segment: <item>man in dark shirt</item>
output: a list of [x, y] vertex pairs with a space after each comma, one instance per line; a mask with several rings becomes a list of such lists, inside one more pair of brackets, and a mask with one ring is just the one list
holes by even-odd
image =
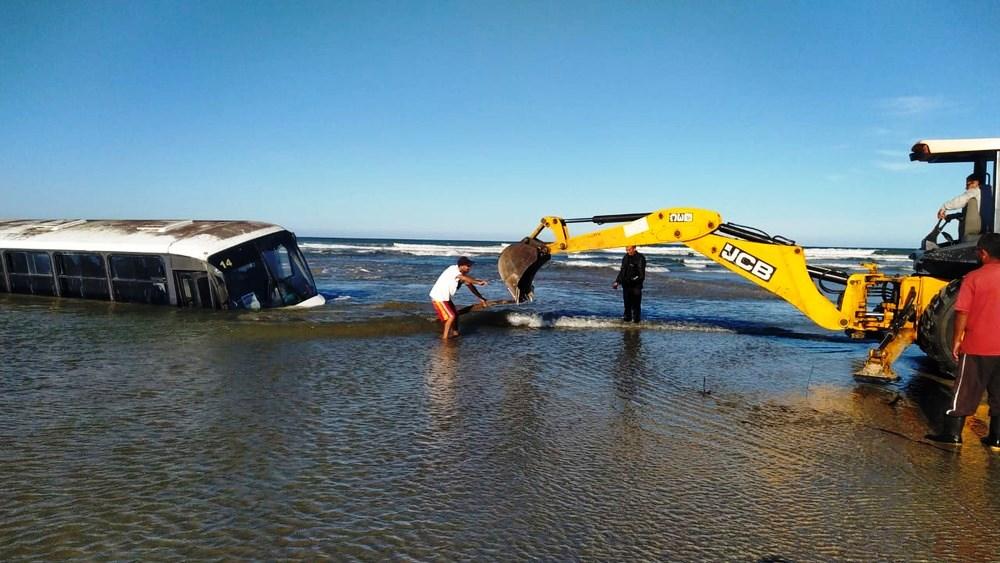
[[611, 288], [616, 289], [621, 285], [623, 290], [624, 310], [623, 321], [628, 322], [641, 322], [641, 307], [642, 289], [645, 276], [646, 262], [644, 255], [638, 253], [635, 246], [627, 246], [626, 254], [623, 258], [620, 270]]

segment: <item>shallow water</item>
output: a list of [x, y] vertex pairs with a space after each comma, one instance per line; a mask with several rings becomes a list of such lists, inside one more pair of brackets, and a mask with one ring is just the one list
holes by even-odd
[[163, 559], [510, 560], [989, 560], [997, 558], [1000, 457], [979, 447], [983, 421], [971, 421], [958, 454], [921, 440], [945, 395], [938, 384], [918, 374], [924, 366], [916, 349], [897, 363], [903, 379], [892, 386], [857, 383], [850, 376], [869, 346], [814, 327], [788, 306], [744, 285], [666, 276], [646, 292], [648, 321], [637, 328], [615, 321], [620, 303], [601, 274], [556, 269], [537, 283], [540, 299], [532, 305], [468, 315], [459, 340], [442, 343], [416, 278], [422, 266], [413, 266], [413, 288], [394, 288], [391, 276], [365, 281], [328, 275], [319, 279], [325, 294], [354, 296], [308, 312], [214, 313], [0, 295], [0, 533], [0, 559]]

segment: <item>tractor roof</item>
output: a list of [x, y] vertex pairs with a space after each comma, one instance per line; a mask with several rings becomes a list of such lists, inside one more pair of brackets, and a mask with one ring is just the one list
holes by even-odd
[[1000, 149], [1000, 138], [980, 138], [976, 139], [958, 139], [920, 140], [911, 148], [910, 161], [937, 162], [972, 162], [980, 160], [993, 160], [988, 156], [995, 156]]

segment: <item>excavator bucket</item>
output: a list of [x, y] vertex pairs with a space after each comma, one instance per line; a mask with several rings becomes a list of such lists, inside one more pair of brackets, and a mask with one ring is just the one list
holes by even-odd
[[533, 279], [539, 269], [550, 259], [551, 255], [547, 245], [536, 239], [526, 238], [520, 242], [511, 244], [501, 252], [498, 263], [498, 270], [502, 280], [511, 294], [515, 302], [520, 303], [531, 300], [533, 296]]

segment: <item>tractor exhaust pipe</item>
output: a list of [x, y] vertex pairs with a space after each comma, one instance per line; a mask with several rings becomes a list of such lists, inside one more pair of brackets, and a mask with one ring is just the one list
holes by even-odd
[[534, 238], [525, 238], [521, 242], [509, 244], [501, 253], [498, 262], [498, 270], [500, 277], [516, 303], [522, 303], [533, 299], [533, 279], [538, 271], [551, 257], [550, 250], [546, 244]]

